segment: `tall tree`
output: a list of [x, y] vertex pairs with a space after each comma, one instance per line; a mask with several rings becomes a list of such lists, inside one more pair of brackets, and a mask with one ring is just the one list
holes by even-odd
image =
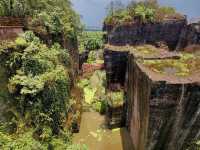
[[125, 7], [121, 0], [112, 0], [108, 5], [106, 9], [107, 9], [107, 13], [112, 16], [113, 16], [113, 14], [117, 11], [123, 10]]

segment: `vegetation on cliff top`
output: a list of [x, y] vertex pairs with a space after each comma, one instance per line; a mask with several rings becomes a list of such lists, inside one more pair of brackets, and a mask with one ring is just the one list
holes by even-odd
[[142, 23], [151, 22], [160, 22], [166, 19], [172, 19], [183, 18], [184, 16], [180, 15], [182, 14], [177, 13], [175, 9], [171, 7], [165, 7], [167, 6], [162, 7], [158, 5], [157, 1], [153, 1], [137, 2], [133, 1], [129, 3], [129, 5], [125, 8], [123, 7], [118, 4], [115, 4], [118, 6], [114, 6], [116, 5], [112, 3], [111, 4], [108, 9], [109, 9], [108, 15], [107, 16], [104, 21], [104, 24], [107, 25], [117, 25], [131, 23], [138, 22], [138, 21]]
[[143, 63], [146, 67], [150, 68], [152, 71], [163, 74], [172, 74], [177, 76], [186, 77], [200, 72], [200, 57], [190, 53], [182, 53], [180, 59], [174, 59], [156, 60], [144, 60]]
[[[27, 23], [25, 24], [25, 28], [32, 30], [37, 33], [47, 35], [47, 33], [56, 35], [59, 34], [63, 34], [67, 36], [75, 38], [75, 37], [77, 33], [82, 27], [80, 20], [79, 15], [77, 15], [75, 11], [72, 9], [70, 0], [55, 0], [57, 1], [51, 0], [1, 0], [0, 3], [0, 16], [15, 17], [20, 17], [25, 18], [26, 21], [27, 19]], [[50, 37], [45, 37], [48, 38]]]
[[147, 57], [159, 57], [159, 54], [160, 56], [162, 51], [165, 51], [167, 54], [167, 50], [163, 50], [161, 51], [161, 49], [154, 47], [156, 46], [146, 44], [142, 45], [134, 46], [129, 45], [123, 46], [117, 46], [107, 44], [105, 45], [105, 49], [106, 49], [114, 51], [122, 51], [120, 52], [126, 51], [130, 53], [134, 54], [135, 57], [142, 57], [140, 58]]

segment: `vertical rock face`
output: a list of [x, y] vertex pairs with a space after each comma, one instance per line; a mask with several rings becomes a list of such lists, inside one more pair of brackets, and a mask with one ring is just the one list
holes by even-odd
[[158, 42], [162, 42], [167, 44], [167, 46], [171, 49], [175, 49], [179, 39], [182, 30], [186, 25], [186, 19], [181, 19], [183, 20], [169, 20], [159, 23], [153, 23], [139, 24], [123, 25], [115, 27], [113, 30], [108, 32], [108, 42], [109, 44], [118, 45], [124, 45], [128, 44], [132, 45], [145, 44], [157, 44]]
[[4, 17], [0, 17], [0, 40], [10, 40], [15, 39], [18, 35], [19, 34], [23, 32], [23, 19], [21, 18]]
[[181, 34], [177, 47], [177, 49], [183, 49], [189, 46], [194, 45], [200, 45], [200, 22], [196, 22], [198, 23], [194, 23], [190, 24], [183, 29], [181, 33]]
[[104, 59], [106, 74], [107, 81], [107, 85], [108, 89], [117, 89], [115, 90], [122, 88], [120, 87], [124, 87], [125, 79], [126, 69], [127, 67], [128, 51], [114, 51], [107, 49], [105, 49], [104, 54]]
[[[177, 59], [175, 52], [155, 51], [148, 47], [146, 47], [133, 50], [118, 50], [118, 48], [107, 48], [104, 55], [108, 86], [115, 85], [115, 83], [120, 83], [121, 85], [125, 85], [125, 90], [127, 98], [126, 126], [128, 127], [132, 140], [134, 146], [134, 150], [184, 150], [192, 140], [200, 140], [200, 76], [197, 63], [191, 74], [185, 77], [182, 77], [175, 75], [176, 69], [169, 67], [163, 68], [167, 73], [162, 73], [157, 70], [151, 70], [142, 64], [143, 61], [148, 61], [159, 60], [164, 61], [168, 59]], [[186, 20], [170, 20], [162, 23], [146, 24], [135, 24], [118, 26], [112, 29], [108, 28], [108, 43], [117, 47], [130, 47], [127, 45], [138, 45], [151, 44], [159, 47], [158, 43], [164, 43], [171, 49], [184, 49], [191, 45], [196, 45], [200, 46], [200, 27], [199, 23], [187, 25]], [[126, 83], [123, 82], [127, 79]]]
[[173, 75], [168, 75], [160, 74], [149, 69], [145, 67], [140, 63], [133, 60], [133, 57], [129, 57], [128, 72], [128, 99], [129, 103], [128, 116], [128, 122], [127, 122], [132, 140], [135, 150], [182, 150], [187, 144], [187, 143], [200, 138], [200, 93], [200, 87], [199, 74], [194, 74], [189, 77], [183, 78], [177, 77]]

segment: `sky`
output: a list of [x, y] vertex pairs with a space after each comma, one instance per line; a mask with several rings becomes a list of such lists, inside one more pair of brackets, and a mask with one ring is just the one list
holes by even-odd
[[[103, 19], [105, 18], [106, 14], [106, 7], [107, 7], [111, 0], [72, 0], [73, 6], [76, 11], [81, 15], [81, 18], [83, 22], [86, 26], [92, 26], [101, 28], [102, 26]], [[200, 17], [200, 0], [158, 0], [161, 5], [163, 5], [172, 6], [176, 8], [178, 12], [180, 12], [188, 16], [189, 19], [193, 18], [197, 18]], [[120, 0], [125, 4], [126, 4], [131, 0]]]

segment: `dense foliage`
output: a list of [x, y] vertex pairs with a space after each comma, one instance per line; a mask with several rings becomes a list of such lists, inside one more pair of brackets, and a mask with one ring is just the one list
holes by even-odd
[[117, 6], [116, 10], [112, 8], [115, 6], [110, 6], [109, 9], [113, 9], [112, 11], [110, 10], [107, 16], [104, 21], [105, 24], [110, 25], [115, 25], [125, 23], [129, 23], [134, 22], [139, 20], [139, 21], [143, 23], [146, 22], [156, 22], [161, 21], [167, 18], [177, 18], [183, 17], [175, 11], [175, 9], [171, 7], [162, 7], [158, 5], [156, 1], [148, 1], [136, 3], [135, 1], [132, 1], [126, 8], [122, 7], [121, 8]]
[[65, 131], [68, 124], [65, 123], [70, 110], [72, 110], [70, 90], [72, 86], [73, 70], [73, 65], [74, 61], [69, 50], [62, 48], [65, 47], [71, 47], [70, 52], [77, 46], [77, 36], [82, 27], [80, 21], [79, 17], [72, 8], [70, 0], [0, 0], [0, 16], [13, 17], [19, 17], [24, 18], [24, 30], [30, 30], [12, 42], [5, 41], [0, 44], [0, 66], [4, 69], [0, 69], [0, 77], [3, 75], [2, 81], [5, 80], [0, 88], [0, 104], [3, 106], [0, 110], [0, 149], [45, 149], [85, 150], [87, 147], [83, 148], [78, 145], [72, 145], [71, 136], [71, 132]]
[[16, 149], [14, 150], [23, 149], [55, 149], [59, 148], [68, 150], [81, 149], [79, 146], [70, 147], [71, 139], [71, 133], [65, 131], [65, 123], [70, 105], [70, 96], [69, 92], [70, 86], [70, 77], [69, 77], [71, 61], [67, 50], [61, 48], [59, 44], [55, 44], [51, 47], [48, 47], [39, 40], [30, 30], [18, 38], [13, 42], [3, 42], [0, 46], [0, 58], [1, 66], [6, 68], [7, 77], [9, 77], [8, 85], [8, 89], [12, 98], [6, 99], [4, 100], [8, 106], [4, 109], [4, 118], [0, 123], [0, 148], [7, 149]]
[[0, 137], [1, 135], [0, 142], [0, 148], [3, 150], [46, 150], [87, 150], [87, 148], [84, 144], [83, 146], [75, 144], [72, 144], [71, 135], [72, 134], [68, 133], [62, 134], [62, 136], [56, 137], [57, 136], [52, 136], [49, 129], [45, 129], [39, 138], [41, 139], [40, 141], [35, 138], [37, 137], [34, 137], [34, 130], [32, 129], [30, 129], [25, 132], [21, 133], [17, 135], [10, 135], [3, 133], [5, 132], [0, 131]]
[[27, 24], [25, 24], [25, 27], [31, 30], [33, 30], [39, 34], [53, 34], [55, 35], [62, 34], [66, 37], [67, 36], [72, 38], [76, 38], [76, 35], [78, 31], [82, 28], [79, 17], [72, 8], [71, 6], [71, 2], [68, 0], [14, 0], [1, 0], [0, 3], [0, 16], [5, 16], [22, 17], [27, 18], [24, 20], [27, 20]]
[[79, 49], [81, 52], [85, 50], [97, 50], [102, 48], [104, 43], [103, 38], [104, 33], [100, 31], [84, 31], [84, 33], [83, 31], [79, 37]]
[[83, 88], [84, 92], [85, 105], [90, 105], [92, 109], [98, 112], [103, 113], [105, 112], [106, 106], [106, 95], [105, 86], [106, 75], [104, 71], [95, 71], [92, 75], [80, 80], [78, 86], [82, 88]]
[[6, 63], [4, 64], [7, 68], [7, 71], [10, 77], [8, 87], [9, 91], [13, 96], [13, 100], [10, 102], [14, 108], [15, 108], [22, 118], [28, 115], [29, 116], [28, 120], [35, 126], [42, 125], [47, 125], [51, 127], [54, 133], [58, 133], [64, 119], [66, 115], [66, 107], [68, 102], [69, 96], [69, 90], [70, 84], [69, 71], [67, 70], [70, 66], [70, 60], [69, 55], [66, 50], [62, 49], [59, 44], [55, 44], [50, 48], [40, 42], [39, 38], [35, 37], [32, 32], [27, 32], [20, 37], [14, 42], [8, 43], [4, 43], [5, 47], [1, 46], [1, 56], [8, 56], [5, 59]]

